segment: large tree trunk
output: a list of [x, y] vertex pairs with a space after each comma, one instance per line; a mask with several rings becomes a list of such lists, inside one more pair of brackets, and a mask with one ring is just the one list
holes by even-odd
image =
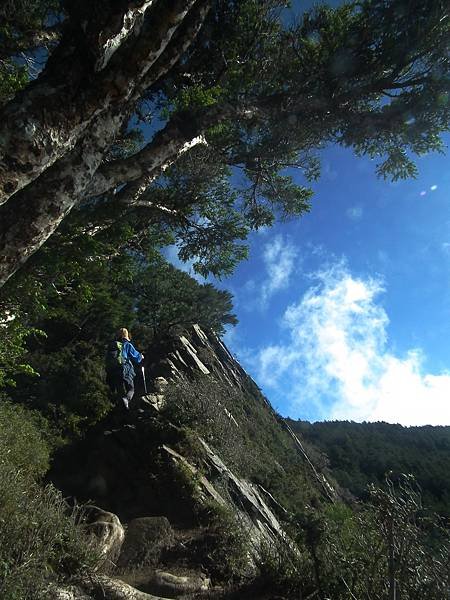
[[[80, 201], [87, 196], [96, 194], [95, 186], [88, 190], [94, 179], [95, 174], [102, 163], [106, 152], [130, 114], [131, 108], [143, 90], [152, 85], [173, 66], [195, 38], [208, 10], [208, 2], [198, 2], [197, 6], [178, 28], [176, 34], [170, 33], [171, 43], [139, 80], [134, 85], [134, 93], [127, 103], [123, 98], [116, 109], [104, 110], [104, 103], [81, 136], [79, 129], [71, 143], [62, 151], [62, 146], [56, 147], [53, 157], [62, 152], [61, 158], [43, 168], [40, 176], [15, 194], [7, 203], [0, 207], [0, 286], [47, 240], [70, 210]], [[186, 139], [180, 136], [173, 141], [164, 137], [165, 147], [158, 135], [153, 142], [154, 159], [150, 161], [148, 172], [154, 172], [177, 157], [186, 145]], [[130, 178], [135, 181], [142, 173], [142, 165], [136, 164], [137, 172]], [[126, 183], [128, 172], [117, 178], [118, 183]], [[133, 172], [133, 166], [128, 163], [129, 171]]]
[[[99, 19], [89, 22], [88, 36], [83, 30], [82, 23], [73, 25], [66, 32], [59, 47], [49, 61], [43, 74], [4, 108], [0, 115], [0, 135], [1, 145], [0, 168], [0, 204], [6, 201], [36, 178], [57, 160], [74, 148], [80, 138], [98, 115], [130, 102], [137, 87], [166, 48], [196, 0], [177, 0], [153, 2], [142, 0], [138, 3], [141, 17], [150, 6], [152, 10], [138, 32], [136, 9], [122, 10], [121, 15], [112, 15], [122, 24], [115, 28]], [[104, 40], [105, 32], [111, 37]]]
[[[9, 202], [0, 208], [1, 229], [0, 234], [0, 286], [43, 244], [56, 229], [67, 214], [84, 194], [95, 173], [103, 157], [105, 149], [109, 144], [117, 122], [124, 121], [121, 114], [109, 120], [109, 132], [104, 129], [105, 119], [99, 119], [91, 133], [99, 135], [91, 135], [85, 142], [81, 142], [72, 152], [49, 168], [38, 180], [17, 194], [14, 202]], [[187, 144], [184, 136], [180, 135], [177, 139], [168, 139], [158, 135], [153, 147], [153, 156], [147, 151], [151, 168], [147, 170], [148, 176], [154, 173], [159, 174], [161, 168], [165, 167], [168, 161], [174, 161], [188, 147], [192, 147], [192, 142]], [[126, 182], [128, 175], [134, 180], [136, 173], [132, 162], [130, 173], [120, 172]], [[128, 200], [136, 200], [136, 193]], [[142, 173], [137, 165], [138, 174]]]
[[[15, 272], [53, 233], [70, 210], [83, 198], [106, 194], [121, 185], [127, 184], [116, 198], [122, 205], [137, 206], [151, 204], [138, 202], [151, 181], [186, 151], [199, 143], [204, 143], [203, 133], [211, 126], [229, 118], [252, 119], [255, 111], [246, 107], [236, 107], [223, 103], [200, 111], [177, 115], [170, 120], [166, 127], [155, 135], [152, 141], [139, 152], [128, 158], [102, 164], [103, 157], [127, 115], [122, 112], [99, 115], [89, 128], [89, 132], [71, 152], [48, 168], [38, 179], [14, 196], [12, 200], [0, 207], [0, 288]], [[155, 77], [161, 74], [162, 66], [156, 64]], [[192, 27], [187, 30], [192, 35]], [[171, 54], [170, 66], [173, 62]]]
[[[92, 128], [90, 139], [81, 142], [62, 159], [51, 166], [35, 181], [14, 196], [14, 202], [10, 201], [0, 207], [0, 220], [1, 224], [0, 237], [0, 286], [41, 246], [56, 229], [62, 220], [73, 207], [81, 196], [102, 160], [105, 150], [113, 138], [117, 125], [123, 121], [123, 115], [119, 114], [107, 120], [101, 117]], [[102, 125], [109, 125], [105, 130]]]

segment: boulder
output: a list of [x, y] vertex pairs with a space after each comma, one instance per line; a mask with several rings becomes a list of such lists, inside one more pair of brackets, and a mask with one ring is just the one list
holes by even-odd
[[163, 551], [173, 546], [175, 542], [174, 538], [174, 534], [169, 521], [166, 517], [161, 516], [159, 517], [143, 517], [134, 519], [129, 523], [126, 531], [125, 538], [117, 563], [118, 569], [133, 569], [139, 566], [151, 566], [156, 564]]
[[198, 592], [206, 592], [210, 587], [211, 580], [203, 575], [174, 575], [168, 572], [157, 570], [155, 573], [153, 582], [155, 591], [165, 594], [170, 595], [170, 597], [182, 595], [187, 593], [192, 594]]
[[79, 581], [76, 586], [66, 586], [56, 587], [51, 590], [51, 594], [44, 600], [96, 600], [100, 598], [103, 600], [168, 600], [168, 598], [157, 596], [143, 592], [118, 579], [112, 578], [104, 575], [100, 576], [96, 575], [92, 575]]
[[146, 408], [150, 408], [155, 410], [158, 412], [164, 408], [165, 404], [165, 398], [163, 394], [158, 393], [156, 394], [153, 393], [142, 396], [140, 400], [140, 404], [138, 404], [138, 407], [146, 409]]
[[44, 596], [43, 600], [93, 600], [93, 596], [87, 593], [82, 589], [80, 587], [71, 585], [72, 586], [58, 587], [54, 587], [52, 586]]
[[100, 565], [103, 566], [107, 563], [114, 563], [119, 555], [125, 536], [125, 531], [118, 517], [113, 513], [101, 509], [93, 505], [88, 505], [84, 507], [84, 525], [86, 532], [96, 538], [100, 551], [102, 560]]
[[156, 377], [153, 383], [155, 389], [157, 393], [162, 394], [165, 390], [168, 385], [169, 385], [168, 380], [161, 376], [160, 377]]

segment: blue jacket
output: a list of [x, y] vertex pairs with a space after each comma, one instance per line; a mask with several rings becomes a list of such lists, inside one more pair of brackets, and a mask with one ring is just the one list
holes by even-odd
[[131, 342], [125, 339], [122, 339], [122, 354], [124, 363], [128, 361], [133, 360], [138, 364], [142, 361], [142, 354], [135, 349]]
[[133, 361], [139, 364], [142, 360], [142, 354], [136, 350], [132, 344], [127, 339], [122, 339], [123, 374], [123, 378], [131, 384], [132, 384], [135, 376], [135, 372], [134, 368]]

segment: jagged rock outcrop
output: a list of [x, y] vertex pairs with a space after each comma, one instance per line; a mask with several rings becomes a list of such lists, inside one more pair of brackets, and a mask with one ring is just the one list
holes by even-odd
[[[162, 351], [158, 361], [158, 356], [152, 358], [152, 371], [155, 377], [154, 381], [155, 393], [145, 397], [148, 404], [159, 410], [164, 406], [164, 391], [169, 381], [185, 381], [203, 375], [208, 375], [228, 385], [242, 390], [251, 379], [222, 341], [215, 333], [203, 331], [199, 325], [193, 325], [187, 334], [172, 338], [168, 345], [162, 345]], [[280, 424], [287, 432], [311, 469], [311, 473], [327, 497], [332, 501], [336, 500], [338, 495], [334, 487], [326, 476], [318, 471], [310, 459], [301, 441], [286, 421], [277, 415]], [[260, 399], [274, 415], [272, 406], [261, 393]], [[221, 407], [227, 416], [238, 425], [233, 415], [226, 407]]]
[[160, 342], [160, 346], [156, 348], [156, 354], [150, 350], [148, 354], [154, 377], [162, 377], [168, 380], [184, 380], [201, 375], [209, 375], [232, 386], [242, 387], [248, 379], [248, 375], [232, 355], [218, 336], [211, 331], [205, 332], [198, 325], [194, 325], [185, 334], [174, 337], [167, 341]]
[[209, 496], [222, 506], [232, 509], [241, 528], [246, 531], [250, 541], [250, 551], [256, 556], [263, 540], [267, 542], [285, 541], [287, 537], [281, 526], [279, 521], [264, 499], [257, 486], [235, 475], [223, 462], [220, 458], [208, 445], [203, 439], [198, 438], [204, 449], [206, 461], [214, 478], [220, 480], [226, 492], [221, 494], [207, 478], [199, 473], [195, 466], [189, 463], [185, 458], [166, 446], [164, 448], [175, 462], [186, 466], [196, 477], [199, 490], [205, 498]]

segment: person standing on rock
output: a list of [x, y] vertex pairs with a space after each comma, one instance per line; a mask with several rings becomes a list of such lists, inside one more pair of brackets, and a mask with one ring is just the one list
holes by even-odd
[[128, 409], [134, 394], [134, 379], [136, 375], [134, 368], [134, 363], [141, 364], [144, 358], [143, 354], [137, 351], [130, 341], [130, 334], [126, 328], [121, 328], [118, 332], [117, 338], [109, 344], [106, 359], [106, 370], [107, 382], [114, 395], [121, 396], [124, 407]]

